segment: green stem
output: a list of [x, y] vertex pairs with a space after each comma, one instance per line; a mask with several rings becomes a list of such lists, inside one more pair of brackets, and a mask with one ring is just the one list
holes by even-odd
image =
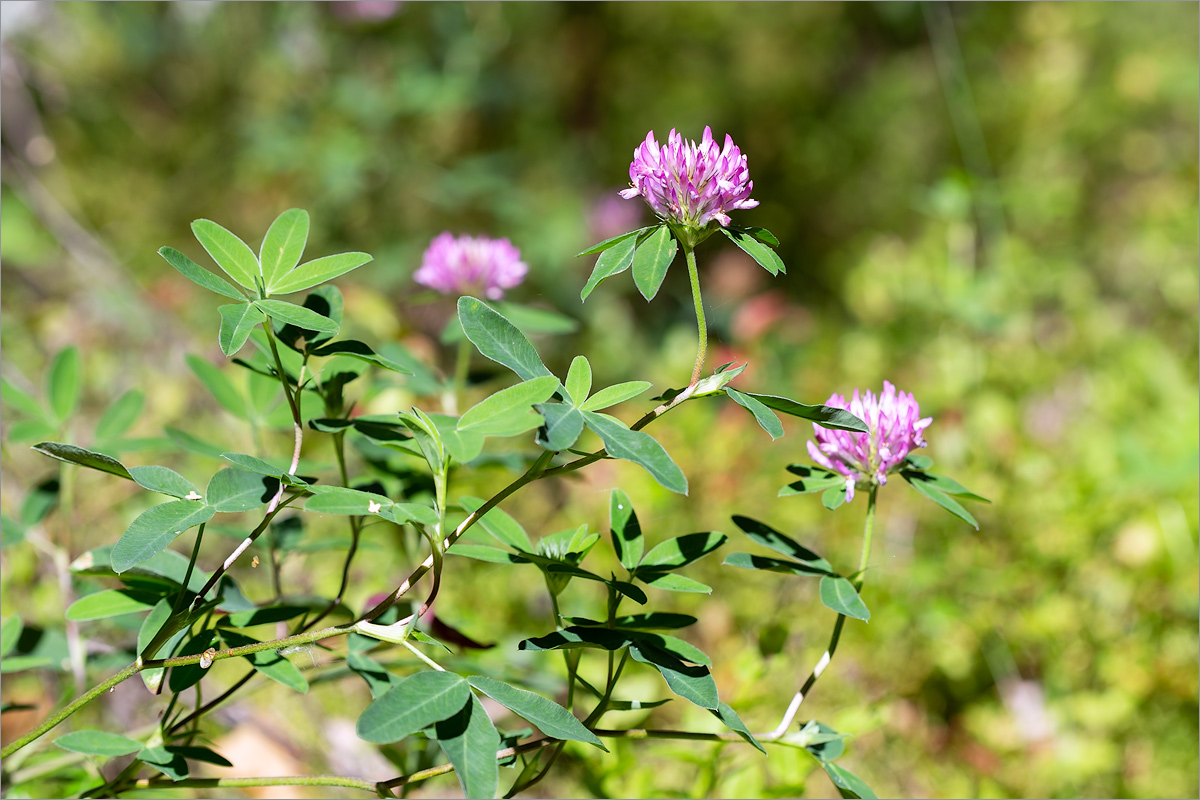
[[705, 361], [707, 346], [707, 327], [699, 281], [697, 266], [693, 247], [686, 243], [682, 246], [687, 264], [698, 328], [698, 351], [690, 385], [695, 385], [700, 379]]
[[856, 590], [860, 590], [864, 582], [864, 575], [867, 568], [871, 550], [876, 509], [876, 502], [878, 486], [872, 482], [869, 490], [868, 505], [864, 527], [862, 550], [860, 560], [859, 573], [855, 586]]
[[156, 779], [142, 779], [133, 784], [137, 788], [205, 788], [287, 786], [335, 786], [359, 789], [374, 794], [379, 791], [378, 784], [362, 779], [340, 776], [283, 776], [278, 777], [244, 778], [191, 778], [175, 781]]
[[171, 617], [178, 615], [183, 608], [184, 604], [184, 600], [197, 559], [206, 525], [206, 523], [201, 523], [198, 527], [191, 556], [189, 560], [181, 586], [181, 590], [177, 596], [172, 608]]
[[[292, 396], [285, 371], [282, 364], [272, 327], [271, 321], [269, 318], [262, 323], [272, 355], [274, 359], [279, 379], [282, 385], [294, 421], [297, 425], [301, 424], [298, 400]], [[297, 397], [301, 389], [297, 385]]]
[[0, 758], [7, 758], [58, 725], [86, 705], [104, 693], [140, 671], [140, 667], [134, 663], [114, 675], [107, 680], [91, 689], [56, 713], [49, 717], [35, 728], [0, 750]]

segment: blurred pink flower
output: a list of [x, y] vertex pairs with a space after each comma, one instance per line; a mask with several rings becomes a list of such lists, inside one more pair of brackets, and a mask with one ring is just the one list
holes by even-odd
[[641, 222], [643, 213], [640, 206], [630, 204], [611, 194], [606, 194], [594, 202], [588, 214], [588, 222], [592, 238], [596, 240], [606, 239], [637, 228]]
[[398, 13], [403, 3], [399, 0], [340, 0], [331, 4], [335, 14], [343, 18], [367, 21], [373, 21], [389, 19]]
[[684, 139], [672, 128], [665, 146], [660, 147], [651, 130], [641, 145], [635, 149], [630, 169], [631, 188], [620, 193], [626, 200], [641, 195], [658, 216], [691, 228], [703, 229], [715, 218], [723, 227], [730, 224], [729, 211], [757, 207], [758, 201], [749, 198], [754, 183], [748, 177], [747, 158], [726, 134], [723, 150], [713, 139], [711, 129], [706, 126], [700, 143]]
[[529, 269], [521, 260], [520, 252], [507, 238], [501, 239], [465, 236], [455, 237], [447, 231], [434, 238], [424, 254], [421, 266], [414, 275], [414, 281], [445, 294], [473, 295], [479, 294], [494, 300], [503, 298], [505, 290], [520, 285]]
[[846, 476], [846, 500], [852, 500], [857, 482], [886, 484], [888, 472], [898, 467], [913, 449], [927, 446], [921, 432], [932, 423], [932, 417], [920, 418], [919, 406], [912, 394], [897, 391], [891, 382], [884, 381], [882, 392], [877, 396], [868, 390], [861, 397], [857, 388], [849, 404], [840, 394], [832, 394], [826, 405], [848, 410], [864, 421], [870, 430], [866, 433], [827, 429], [813, 423], [815, 442], [809, 441], [807, 447], [812, 460], [820, 466]]

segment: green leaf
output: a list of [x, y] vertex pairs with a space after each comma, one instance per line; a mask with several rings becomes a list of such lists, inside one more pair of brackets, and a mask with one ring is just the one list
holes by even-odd
[[647, 301], [651, 300], [655, 297], [676, 254], [678, 245], [668, 225], [663, 225], [638, 246], [632, 259], [632, 270], [635, 283], [640, 292]]
[[468, 692], [469, 700], [458, 713], [448, 719], [437, 722], [434, 727], [434, 736], [449, 760], [453, 764], [466, 798], [495, 798], [499, 777], [499, 763], [495, 755], [501, 744], [501, 738], [478, 698]]
[[358, 340], [343, 340], [322, 345], [310, 351], [311, 355], [321, 357], [344, 356], [382, 367], [396, 373], [406, 375], [413, 375], [412, 370], [406, 368], [389, 359], [378, 354], [368, 345]]
[[630, 499], [624, 491], [615, 487], [610, 494], [610, 531], [615, 551], [621, 564], [632, 573], [641, 561], [644, 550], [644, 539], [638, 518]]
[[0, 657], [7, 657], [13, 650], [17, 644], [23, 629], [23, 622], [21, 618], [18, 614], [13, 614], [3, 619], [0, 625]]
[[54, 415], [59, 424], [66, 422], [76, 409], [80, 395], [81, 373], [79, 350], [72, 346], [59, 351], [51, 363], [47, 378], [47, 396]]
[[257, 308], [274, 319], [297, 327], [303, 330], [314, 331], [322, 333], [336, 334], [340, 328], [337, 322], [324, 315], [303, 306], [277, 300], [261, 300], [254, 303]]
[[246, 470], [259, 474], [280, 479], [287, 485], [294, 486], [308, 486], [307, 482], [266, 461], [247, 454], [235, 453], [222, 453], [220, 457]]
[[[175, 591], [181, 586], [190, 559], [173, 550], [165, 550], [132, 568], [120, 576], [122, 580], [132, 583], [136, 581], [140, 585], [152, 586], [154, 590]], [[71, 563], [70, 568], [73, 573], [106, 577], [117, 577], [111, 566], [111, 556], [112, 546], [103, 546], [83, 553]], [[189, 591], [198, 592], [209, 578], [209, 574], [198, 567], [193, 569], [188, 585]]]
[[767, 229], [756, 226], [729, 226], [730, 230], [746, 234], [773, 248], [778, 248], [780, 243], [777, 237]]
[[659, 589], [670, 591], [711, 594], [712, 588], [700, 582], [686, 576], [670, 572], [661, 572], [641, 571], [637, 577], [647, 584]]
[[721, 227], [720, 231], [752, 258], [761, 266], [774, 276], [787, 271], [782, 261], [772, 248], [753, 237], [741, 231]]
[[0, 399], [3, 403], [36, 419], [49, 423], [51, 422], [40, 402], [31, 395], [4, 378], [0, 378]]
[[714, 551], [725, 543], [728, 537], [718, 532], [698, 532], [671, 539], [661, 543], [649, 551], [640, 562], [639, 571], [647, 567], [651, 571], [673, 570], [691, 563]]
[[71, 604], [66, 611], [65, 618], [72, 621], [87, 621], [146, 611], [154, 607], [160, 597], [156, 594], [127, 588], [101, 591], [83, 597]]
[[236, 300], [245, 301], [245, 297], [235, 286], [197, 264], [181, 252], [171, 247], [162, 247], [157, 251], [168, 263], [185, 277], [200, 287]]
[[215, 509], [202, 502], [183, 500], [175, 500], [152, 507], [138, 516], [120, 538], [112, 550], [111, 558], [114, 571], [121, 573], [142, 562], [168, 547], [175, 538], [191, 527], [208, 521], [215, 513]]
[[469, 684], [461, 676], [448, 672], [425, 671], [416, 673], [399, 680], [394, 687], [370, 704], [359, 717], [356, 727], [359, 738], [375, 744], [386, 744], [400, 740], [457, 714], [468, 701], [470, 694]]
[[595, 264], [594, 268], [580, 294], [581, 301], [585, 301], [588, 297], [603, 281], [628, 269], [632, 265], [636, 246], [639, 238], [636, 234], [630, 234], [615, 242], [599, 256]]
[[198, 438], [180, 429], [165, 425], [164, 429], [169, 439], [181, 449], [213, 458], [220, 458], [224, 448]]
[[313, 496], [306, 501], [305, 510], [310, 512], [341, 515], [364, 516], [370, 514], [379, 514], [386, 508], [390, 508], [393, 504], [391, 500], [385, 496], [374, 493], [336, 486], [312, 486]]
[[574, 357], [569, 368], [564, 385], [572, 404], [580, 407], [586, 400], [591, 391], [592, 381], [592, 369], [589, 361], [584, 355]]
[[[532, 553], [535, 549], [523, 527], [512, 517], [508, 513], [497, 507], [493, 507], [479, 519], [478, 523], [488, 533], [500, 542], [520, 551]], [[459, 498], [459, 504], [469, 512], [473, 513], [483, 506], [483, 501], [474, 497], [466, 496]]]
[[820, 468], [803, 465], [788, 465], [788, 471], [800, 476], [801, 480], [792, 483], [782, 488], [777, 495], [781, 497], [802, 494], [821, 492], [833, 487], [844, 486], [846, 482], [846, 477], [834, 472]]
[[7, 548], [25, 541], [27, 533], [26, 527], [20, 522], [6, 515], [0, 514], [0, 548]]
[[205, 495], [206, 502], [217, 511], [226, 513], [248, 511], [268, 503], [277, 491], [278, 485], [276, 480], [243, 469], [225, 468], [213, 475], [208, 484]]
[[218, 311], [221, 317], [218, 341], [223, 353], [227, 356], [231, 356], [238, 352], [245, 344], [254, 328], [265, 320], [265, 315], [251, 302], [218, 306]]
[[547, 401], [560, 385], [558, 379], [551, 376], [528, 380], [495, 393], [466, 411], [457, 423], [457, 430], [475, 430], [486, 435], [496, 435], [491, 433], [493, 429], [497, 429], [496, 422], [503, 429], [505, 417], [517, 411], [521, 417], [538, 417], [532, 410], [532, 406]]
[[926, 480], [926, 474], [910, 471], [903, 471], [902, 475], [914, 489], [935, 503], [978, 530], [979, 526], [975, 518], [961, 504], [937, 488], [934, 481]]
[[782, 424], [777, 416], [766, 406], [753, 397], [726, 386], [725, 392], [734, 401], [751, 412], [759, 424], [770, 436], [774, 440], [784, 436]]
[[594, 745], [607, 752], [601, 741], [564, 707], [540, 695], [520, 689], [487, 677], [474, 676], [467, 679], [472, 686], [534, 725], [545, 734], [559, 739], [585, 742]]
[[188, 759], [202, 761], [223, 766], [233, 766], [230, 762], [219, 754], [207, 747], [170, 745], [145, 748], [138, 753], [137, 759], [158, 770], [176, 782], [188, 778], [189, 772]]
[[819, 592], [822, 603], [832, 610], [844, 615], [865, 621], [869, 621], [870, 613], [852, 583], [844, 577], [830, 576], [825, 576], [820, 579]]
[[648, 382], [642, 381], [632, 381], [614, 385], [601, 390], [587, 400], [579, 407], [585, 411], [597, 411], [626, 401], [643, 393], [652, 385]]
[[[202, 680], [207, 670], [197, 663], [171, 668], [168, 678], [168, 687], [172, 693], [178, 693], [194, 686]], [[189, 638], [177, 652], [178, 656], [200, 655], [207, 651], [213, 643], [215, 631], [211, 629], [204, 629]]]
[[541, 651], [582, 648], [594, 648], [612, 651], [620, 649], [632, 641], [628, 632], [609, 629], [583, 626], [571, 626], [540, 637], [525, 639], [518, 644], [518, 650]]
[[766, 751], [753, 735], [745, 724], [733, 709], [722, 701], [712, 713], [724, 724], [765, 755]]
[[613, 457], [631, 461], [645, 468], [659, 484], [671, 491], [687, 495], [687, 478], [658, 442], [644, 432], [631, 430], [618, 420], [608, 415], [588, 411], [583, 413], [586, 425], [601, 438], [609, 455]]
[[243, 628], [286, 621], [312, 610], [309, 606], [299, 605], [273, 605], [230, 614], [226, 619], [229, 626], [236, 628]]
[[107, 408], [97, 424], [95, 431], [95, 438], [99, 441], [106, 441], [118, 438], [128, 430], [142, 413], [144, 396], [139, 390], [129, 390]]
[[924, 471], [931, 467], [934, 462], [930, 457], [917, 453], [909, 453], [904, 462], [904, 467], [920, 471]]
[[115, 475], [133, 481], [132, 474], [118, 461], [110, 457], [68, 444], [53, 442], [42, 442], [30, 448], [36, 451], [61, 461], [78, 465]]
[[261, 274], [258, 259], [250, 248], [238, 237], [217, 223], [206, 219], [201, 219], [193, 222], [191, 227], [196, 238], [221, 269], [235, 281], [250, 290], [256, 291], [255, 278]]
[[[172, 620], [172, 601], [165, 596], [151, 610], [140, 626], [137, 637], [137, 655], [143, 659], [153, 659], [162, 651], [167, 657], [173, 652], [186, 634], [186, 629], [176, 624], [175, 632], [171, 634], [172, 622], [177, 623], [181, 620]], [[147, 688], [152, 692], [157, 692], [162, 683], [165, 672], [164, 668], [142, 669], [139, 674]]]
[[706, 654], [697, 647], [682, 639], [668, 634], [652, 633], [638, 630], [629, 632], [630, 638], [635, 641], [650, 644], [685, 661], [708, 667], [712, 667], [712, 661]]
[[715, 682], [706, 666], [688, 664], [673, 654], [646, 642], [630, 644], [629, 653], [634, 660], [654, 666], [658, 670], [674, 693], [701, 707], [716, 711], [720, 703]]
[[546, 450], [557, 452], [566, 450], [576, 443], [583, 430], [584, 420], [582, 413], [575, 406], [564, 403], [543, 403], [536, 406], [535, 410], [541, 415], [544, 421], [539, 430], [536, 439], [537, 443]]
[[371, 255], [361, 252], [350, 252], [322, 257], [302, 264], [267, 286], [269, 294], [286, 294], [304, 290], [346, 273], [374, 260]]
[[144, 747], [141, 742], [117, 734], [96, 730], [82, 730], [69, 733], [54, 739], [54, 744], [66, 750], [86, 755], [109, 757], [121, 756], [140, 751]]
[[846, 502], [846, 487], [844, 483], [842, 485], [829, 488], [822, 492], [822, 503], [828, 510], [835, 510]]
[[868, 428], [865, 423], [846, 410], [824, 405], [807, 405], [782, 397], [752, 393], [745, 393], [772, 409], [818, 423], [827, 428], [857, 432], [867, 432]]
[[261, 272], [265, 285], [269, 287], [277, 282], [283, 276], [296, 267], [306, 246], [310, 223], [308, 211], [293, 208], [282, 212], [271, 225], [264, 237], [260, 249]]
[[[301, 671], [284, 656], [273, 650], [264, 650], [246, 656], [256, 671], [288, 688], [304, 694], [308, 691], [308, 683]], [[227, 647], [232, 648], [259, 643], [250, 637], [222, 628], [218, 633]]]
[[909, 470], [905, 469], [900, 472], [908, 481], [920, 480], [928, 486], [948, 495], [981, 502], [990, 503], [991, 501], [971, 491], [956, 481], [946, 476], [926, 472], [922, 470]]
[[9, 442], [20, 443], [37, 440], [44, 440], [57, 434], [58, 426], [38, 420], [22, 420], [10, 425], [7, 430]]
[[[520, 330], [528, 335], [539, 334], [562, 334], [575, 332], [579, 326], [577, 320], [550, 309], [529, 306], [508, 302], [497, 302], [494, 309], [506, 318]], [[452, 325], [457, 335], [455, 341], [460, 341], [462, 333], [461, 326]]]
[[453, 544], [448, 554], [491, 563], [511, 564], [520, 563], [532, 563], [527, 559], [499, 548], [485, 545], [478, 545], [461, 542]]
[[831, 570], [824, 569], [797, 562], [772, 558], [749, 553], [731, 553], [724, 560], [722, 564], [741, 568], [776, 572], [786, 574], [792, 574], [804, 577], [818, 577], [833, 574]]
[[50, 478], [33, 487], [27, 495], [21, 507], [20, 520], [21, 524], [26, 527], [38, 524], [58, 505], [60, 498], [61, 486], [58, 478]]
[[130, 475], [136, 483], [148, 490], [182, 499], [186, 498], [195, 500], [197, 497], [188, 498], [189, 495], [198, 494], [195, 487], [181, 475], [166, 467], [150, 465], [129, 468]]
[[591, 254], [599, 253], [610, 249], [618, 243], [647, 232], [653, 230], [655, 226], [649, 226], [615, 236], [593, 245], [577, 254], [576, 257], [580, 257]]
[[248, 416], [244, 399], [224, 372], [206, 360], [197, 356], [189, 354], [184, 358], [189, 367], [222, 407], [239, 418], [245, 420]]
[[807, 568], [833, 574], [832, 566], [822, 557], [766, 524], [744, 516], [734, 515], [731, 520], [753, 541], [776, 552], [797, 560]]
[[348, 668], [365, 680], [372, 695], [373, 699], [378, 698], [389, 690], [399, 682], [400, 678], [363, 653], [351, 650], [347, 655], [346, 663]]
[[862, 798], [862, 800], [876, 800], [877, 796], [873, 791], [861, 778], [838, 764], [822, 760], [821, 764], [829, 777], [838, 789], [843, 798]]
[[552, 376], [527, 338], [507, 319], [476, 298], [464, 296], [458, 300], [458, 314], [466, 336], [484, 356], [511, 369], [524, 380]]

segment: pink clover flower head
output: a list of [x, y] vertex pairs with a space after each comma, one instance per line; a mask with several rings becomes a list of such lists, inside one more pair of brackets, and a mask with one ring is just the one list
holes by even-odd
[[866, 433], [827, 429], [814, 422], [815, 443], [810, 440], [807, 444], [809, 455], [816, 464], [846, 477], [846, 500], [852, 500], [856, 483], [864, 482], [880, 485], [887, 483], [887, 474], [900, 466], [911, 451], [927, 446], [922, 433], [932, 422], [932, 417], [921, 418], [918, 404], [911, 393], [898, 392], [893, 384], [884, 380], [882, 392], [877, 396], [868, 390], [862, 396], [856, 389], [849, 403], [839, 394], [833, 394], [825, 405], [847, 410], [862, 419], [870, 429]]
[[672, 128], [665, 146], [660, 147], [652, 130], [635, 150], [630, 169], [631, 188], [620, 193], [626, 200], [641, 195], [658, 216], [695, 229], [704, 229], [714, 218], [722, 227], [730, 224], [729, 211], [755, 208], [759, 203], [749, 197], [754, 185], [749, 177], [746, 157], [726, 134], [723, 149], [714, 141], [710, 127], [706, 126], [700, 143], [685, 140]]
[[497, 239], [467, 236], [454, 237], [450, 232], [444, 232], [433, 239], [424, 253], [421, 266], [414, 275], [414, 281], [445, 294], [473, 295], [481, 294], [490, 299], [496, 300], [504, 298], [504, 290], [513, 288], [523, 281], [528, 271], [527, 265], [521, 261], [521, 253], [507, 238]]

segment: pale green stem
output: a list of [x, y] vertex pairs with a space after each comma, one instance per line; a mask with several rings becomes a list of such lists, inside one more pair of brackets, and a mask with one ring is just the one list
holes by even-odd
[[401, 643], [419, 659], [436, 671], [443, 672], [446, 670], [433, 660], [420, 651], [408, 641], [404, 639]]
[[707, 327], [699, 281], [698, 271], [693, 247], [685, 243], [683, 247], [685, 257], [687, 264], [698, 328], [698, 347], [696, 360], [690, 384], [694, 386], [700, 379], [703, 370], [707, 348]]
[[340, 776], [283, 776], [278, 777], [244, 778], [191, 778], [175, 781], [160, 779], [142, 779], [133, 784], [137, 788], [204, 788], [290, 786], [334, 786], [358, 789], [375, 794], [379, 791], [378, 784], [366, 780]]

